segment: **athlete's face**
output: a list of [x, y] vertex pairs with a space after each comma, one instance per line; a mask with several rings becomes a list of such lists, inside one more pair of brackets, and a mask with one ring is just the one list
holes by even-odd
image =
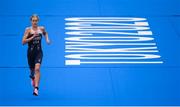
[[36, 27], [38, 24], [38, 18], [37, 17], [33, 17], [31, 21], [32, 25], [32, 26]]

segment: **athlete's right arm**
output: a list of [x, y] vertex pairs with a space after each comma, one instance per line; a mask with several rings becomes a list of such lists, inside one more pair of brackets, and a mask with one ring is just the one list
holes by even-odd
[[35, 37], [33, 36], [29, 38], [27, 38], [30, 32], [30, 29], [28, 28], [26, 28], [22, 41], [23, 46], [24, 45], [29, 42]]

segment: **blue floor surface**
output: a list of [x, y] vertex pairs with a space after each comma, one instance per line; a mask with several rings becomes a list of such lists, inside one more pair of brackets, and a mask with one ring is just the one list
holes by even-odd
[[[109, 106], [139, 106], [143, 105], [150, 106], [180, 106], [180, 21], [180, 0], [124, 0], [53, 0], [49, 1], [37, 0], [24, 1], [20, 0], [4, 0], [0, 2], [0, 60], [0, 106], [13, 106], [32, 105], [43, 106], [47, 105], [51, 106], [55, 105], [60, 106], [67, 106], [71, 105], [80, 106], [96, 105]], [[102, 52], [68, 52], [68, 46], [74, 45], [66, 42], [73, 42], [65, 39], [67, 38], [76, 37], [85, 37], [122, 36], [131, 37], [131, 34], [112, 34], [112, 32], [120, 33], [122, 30], [113, 30], [113, 26], [105, 24], [104, 27], [108, 27], [112, 30], [108, 30], [104, 33], [101, 32], [105, 30], [98, 30], [100, 33], [93, 33], [93, 35], [72, 35], [67, 33], [82, 31], [84, 30], [68, 30], [67, 27], [87, 27], [98, 26], [102, 27], [103, 23], [128, 24], [132, 24], [139, 21], [114, 21], [117, 18], [144, 18], [147, 20], [139, 22], [147, 22], [148, 30], [141, 30], [144, 31], [149, 31], [153, 34], [147, 35], [140, 35], [140, 37], [148, 37], [154, 39], [151, 41], [142, 41], [145, 43], [155, 43], [155, 50], [159, 52], [149, 52], [150, 55], [155, 55], [161, 57], [146, 59], [131, 59], [135, 56], [130, 56], [129, 59], [118, 59], [121, 57], [116, 57], [117, 59], [110, 59], [115, 57], [112, 55], [108, 59], [104, 59], [104, 56], [95, 56], [95, 58], [101, 57], [101, 59], [87, 59], [88, 56], [84, 58], [68, 58], [67, 55], [92, 54], [90, 55], [105, 54]], [[44, 55], [41, 70], [40, 92], [38, 97], [33, 96], [29, 77], [29, 72], [26, 55], [27, 49], [27, 45], [23, 46], [21, 42], [25, 28], [31, 25], [29, 18], [34, 12], [40, 16], [39, 25], [45, 26], [51, 40], [53, 44], [47, 45], [44, 38], [42, 42]], [[105, 49], [128, 48], [136, 48], [141, 46], [126, 45], [128, 46], [104, 46], [94, 46], [90, 47], [86, 46], [80, 48]], [[78, 23], [83, 22], [90, 23], [95, 22], [95, 24], [86, 25], [67, 25], [67, 23], [72, 23], [74, 22]], [[80, 64], [74, 65], [69, 65], [65, 62], [68, 60], [76, 60], [80, 61]], [[69, 18], [87, 18], [94, 21], [80, 20], [72, 21], [66, 20]], [[97, 42], [85, 41], [85, 43], [106, 43], [106, 40], [116, 40], [112, 38], [107, 39], [102, 39], [105, 41]], [[144, 61], [149, 62], [153, 61], [162, 63], [124, 63], [130, 61], [139, 62]], [[139, 52], [134, 53], [130, 52], [132, 54], [146, 54], [146, 52]], [[108, 54], [117, 54], [112, 52], [105, 52]], [[134, 31], [130, 31], [127, 33], [138, 33]], [[94, 32], [97, 31], [95, 28], [90, 30]], [[118, 62], [124, 62], [122, 63], [112, 63], [113, 61]], [[101, 63], [97, 64], [98, 61], [107, 63]], [[126, 43], [116, 41], [115, 43]], [[136, 34], [132, 36], [139, 37]], [[88, 62], [97, 62], [95, 63], [86, 63]], [[97, 22], [101, 22], [101, 24], [97, 24]], [[120, 50], [119, 54], [123, 54]], [[128, 55], [128, 52], [123, 53]], [[99, 21], [104, 19], [104, 21]], [[115, 27], [120, 27], [116, 25]], [[144, 28], [141, 24], [140, 26]]]

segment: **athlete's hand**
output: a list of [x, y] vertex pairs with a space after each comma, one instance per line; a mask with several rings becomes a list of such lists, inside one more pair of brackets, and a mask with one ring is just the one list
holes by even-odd
[[38, 32], [35, 32], [33, 36], [33, 38], [37, 37], [38, 35], [39, 37]]
[[49, 46], [51, 43], [52, 42], [48, 39], [47, 38], [46, 42]]
[[32, 41], [37, 35], [34, 34], [31, 38]]

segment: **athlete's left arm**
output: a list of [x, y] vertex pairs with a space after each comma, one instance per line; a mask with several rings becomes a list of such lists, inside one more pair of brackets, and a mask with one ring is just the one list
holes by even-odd
[[45, 35], [46, 43], [49, 44], [50, 44], [50, 42], [48, 34], [43, 26], [42, 28], [41, 26], [41, 29], [43, 33], [44, 37]]

